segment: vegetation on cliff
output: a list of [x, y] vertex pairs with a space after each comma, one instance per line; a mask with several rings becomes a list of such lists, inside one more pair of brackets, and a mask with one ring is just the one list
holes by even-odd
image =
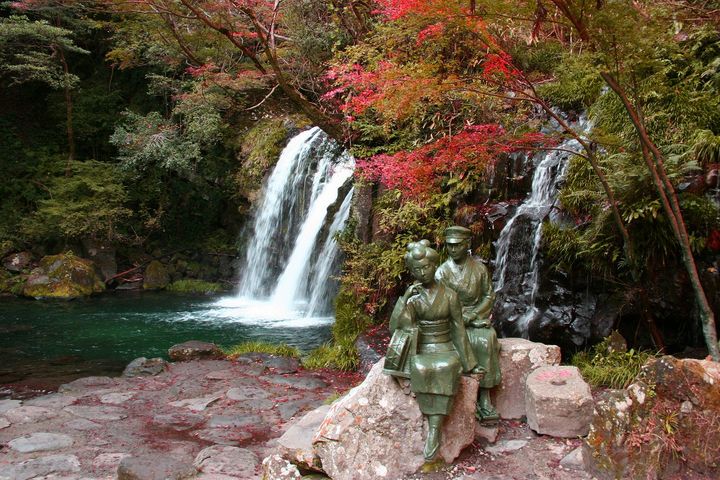
[[[524, 194], [510, 165], [517, 154], [551, 148], [566, 138], [575, 138], [582, 147], [572, 161], [560, 200], [569, 222], [545, 227], [544, 251], [555, 270], [565, 275], [589, 274], [612, 289], [634, 291], [649, 313], [661, 297], [668, 270], [684, 272], [681, 289], [694, 297], [709, 352], [719, 356], [713, 309], [700, 281], [714, 266], [720, 245], [720, 219], [716, 202], [720, 156], [720, 36], [715, 2], [555, 1], [380, 0], [252, 2], [202, 1], [24, 0], [0, 7], [0, 99], [7, 107], [0, 115], [3, 169], [15, 180], [0, 186], [0, 241], [53, 253], [89, 238], [147, 251], [204, 246], [213, 238], [229, 249], [278, 147], [302, 120], [286, 121], [289, 114], [301, 114], [346, 144], [359, 161], [358, 180], [372, 199], [372, 215], [357, 219], [340, 240], [347, 255], [342, 277], [346, 305], [381, 321], [404, 274], [400, 255], [408, 240], [425, 237], [438, 244], [444, 227], [454, 222], [469, 226], [477, 236], [476, 251], [487, 255], [497, 232], [488, 214], [497, 200], [517, 201]], [[570, 120], [585, 110], [594, 126], [585, 136], [570, 128]], [[647, 314], [642, 319], [659, 349], [663, 346], [663, 327]], [[336, 335], [336, 348], [354, 340], [354, 334]], [[543, 128], [549, 119], [558, 125], [554, 133]]]

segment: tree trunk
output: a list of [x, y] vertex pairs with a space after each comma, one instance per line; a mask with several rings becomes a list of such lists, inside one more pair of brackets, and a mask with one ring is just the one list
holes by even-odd
[[602, 71], [601, 75], [606, 82], [621, 99], [630, 118], [638, 133], [642, 148], [643, 157], [650, 171], [652, 178], [662, 202], [666, 214], [680, 247], [683, 263], [689, 275], [699, 309], [705, 340], [710, 354], [715, 361], [720, 361], [720, 344], [718, 344], [715, 318], [702, 286], [693, 255], [686, 226], [679, 205], [677, 194], [664, 168], [664, 157], [658, 148], [651, 140], [637, 111], [631, 103], [623, 90], [611, 74]]
[[68, 160], [66, 167], [65, 176], [71, 176], [71, 163], [75, 158], [75, 148], [73, 124], [73, 103], [69, 79], [69, 68], [64, 54], [61, 48], [58, 47], [55, 49], [62, 64], [65, 78], [64, 85], [64, 91], [66, 107], [66, 132], [68, 144]]

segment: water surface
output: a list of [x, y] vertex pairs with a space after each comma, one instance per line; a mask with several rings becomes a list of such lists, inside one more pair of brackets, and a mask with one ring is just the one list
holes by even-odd
[[0, 386], [0, 396], [23, 396], [56, 388], [61, 383], [86, 375], [118, 375], [127, 363], [138, 357], [166, 357], [169, 346], [193, 339], [207, 341], [227, 346], [250, 340], [260, 340], [276, 343], [286, 343], [307, 351], [330, 339], [329, 325], [334, 321], [331, 317], [305, 318], [303, 310], [278, 309], [267, 303], [231, 298], [180, 295], [155, 292], [118, 292], [89, 298], [70, 301], [33, 300], [17, 298], [0, 298]]

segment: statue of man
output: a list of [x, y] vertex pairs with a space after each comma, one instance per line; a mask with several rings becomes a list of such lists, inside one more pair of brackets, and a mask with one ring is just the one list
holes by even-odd
[[490, 274], [484, 264], [470, 255], [470, 246], [472, 233], [469, 229], [459, 226], [452, 226], [445, 230], [445, 244], [449, 257], [436, 271], [436, 279], [456, 292], [462, 304], [462, 315], [468, 337], [479, 366], [485, 370], [485, 375], [481, 380], [476, 412], [478, 420], [496, 420], [500, 418], [490, 400], [490, 389], [499, 384], [501, 380], [501, 374], [499, 366], [499, 344], [496, 333], [489, 319], [495, 298]]

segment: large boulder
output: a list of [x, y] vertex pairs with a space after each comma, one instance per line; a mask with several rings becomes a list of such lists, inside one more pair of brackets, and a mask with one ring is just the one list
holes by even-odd
[[322, 467], [320, 459], [314, 449], [312, 442], [315, 435], [330, 409], [330, 405], [324, 405], [314, 410], [310, 411], [299, 420], [288, 428], [284, 434], [278, 440], [278, 452], [281, 456], [304, 469], [322, 471]]
[[83, 239], [82, 244], [85, 257], [93, 261], [99, 270], [104, 281], [107, 281], [118, 273], [117, 271], [116, 250], [112, 243], [107, 241], [100, 241], [92, 239]]
[[14, 253], [9, 255], [3, 259], [3, 265], [7, 270], [15, 273], [19, 273], [29, 267], [32, 260], [32, 253], [25, 251], [23, 252]]
[[33, 269], [24, 286], [23, 291], [24, 296], [39, 298], [57, 298], [68, 299], [85, 296], [101, 292], [105, 289], [105, 285], [96, 272], [92, 261], [78, 257], [71, 253], [43, 257], [37, 268]]
[[167, 269], [164, 264], [157, 260], [154, 260], [149, 263], [145, 269], [143, 280], [143, 289], [148, 290], [164, 289], [168, 286], [170, 279]]
[[589, 386], [583, 379], [577, 367], [567, 366], [539, 367], [527, 376], [525, 401], [528, 426], [538, 433], [558, 437], [574, 437], [587, 435], [593, 414], [593, 400]]
[[630, 478], [720, 478], [720, 364], [710, 361], [682, 360], [666, 356], [648, 362], [635, 382], [626, 389], [606, 391], [596, 402], [592, 425], [584, 446], [588, 465], [595, 476], [601, 479]]
[[561, 359], [561, 352], [558, 346], [533, 342], [520, 338], [505, 338], [499, 339], [500, 345], [500, 366], [502, 374], [502, 382], [491, 391], [493, 402], [499, 415], [505, 419], [518, 419], [526, 415], [525, 402], [525, 395], [526, 379], [530, 373], [540, 367], [558, 365]]
[[[416, 472], [424, 463], [423, 451], [427, 430], [427, 426], [416, 400], [404, 391], [395, 379], [382, 372], [384, 359], [374, 365], [363, 382], [333, 404], [315, 436], [313, 442], [324, 471], [335, 480], [366, 480], [382, 478], [392, 479]], [[450, 416], [444, 423], [439, 455], [448, 463], [452, 462], [463, 448], [471, 444], [474, 437], [475, 420], [474, 415], [478, 384], [477, 379], [464, 376]]]

